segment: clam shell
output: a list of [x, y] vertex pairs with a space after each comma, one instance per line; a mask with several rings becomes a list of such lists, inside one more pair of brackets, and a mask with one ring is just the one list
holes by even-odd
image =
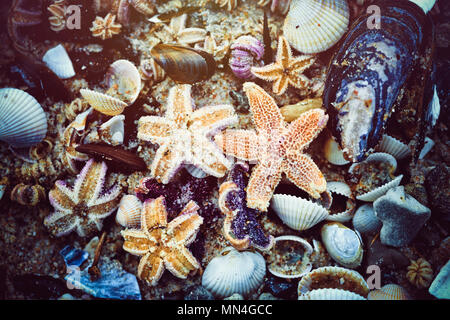
[[358, 232], [366, 234], [372, 234], [376, 233], [380, 230], [382, 226], [382, 222], [376, 217], [372, 204], [366, 204], [359, 207], [356, 211], [352, 222], [354, 227]]
[[[311, 271], [312, 267], [312, 264], [308, 257], [314, 252], [313, 248], [305, 239], [292, 235], [288, 235], [274, 238], [274, 244], [269, 254], [273, 257], [274, 262], [268, 265], [269, 272], [278, 277], [290, 279], [293, 278], [298, 278]], [[282, 242], [286, 242], [293, 243], [288, 249], [283, 251], [279, 250], [280, 245], [277, 246], [277, 242], [279, 244]], [[294, 251], [294, 244], [300, 244], [303, 248], [303, 252], [299, 252], [299, 250]], [[282, 264], [283, 270], [276, 266], [277, 263]], [[299, 255], [302, 258], [298, 259]], [[299, 261], [301, 262], [299, 267]]]
[[49, 69], [53, 71], [60, 79], [67, 79], [75, 76], [75, 71], [71, 60], [67, 52], [63, 46], [60, 44], [55, 47], [48, 50], [44, 55], [42, 59]]
[[113, 117], [109, 120], [101, 125], [99, 129], [99, 133], [102, 140], [106, 142], [115, 146], [123, 143], [124, 139], [124, 125], [125, 115], [118, 115]]
[[327, 251], [334, 260], [343, 266], [349, 268], [355, 268], [362, 264], [363, 252], [363, 247], [361, 238], [358, 233], [338, 222], [331, 222], [323, 225], [321, 231], [322, 241]]
[[138, 70], [134, 64], [127, 60], [121, 59], [116, 61], [110, 65], [106, 74], [106, 82], [109, 87], [108, 94], [114, 93], [113, 96], [124, 102], [128, 105], [132, 104], [136, 100], [139, 95], [142, 85], [141, 77]]
[[355, 208], [356, 208], [355, 203], [353, 199], [352, 192], [350, 188], [346, 183], [338, 181], [327, 182], [327, 190], [331, 193], [342, 195], [348, 198], [346, 202], [346, 210], [341, 212], [332, 214], [330, 213], [326, 219], [329, 221], [346, 222], [351, 220], [354, 214]]
[[324, 207], [305, 199], [289, 195], [281, 194], [275, 194], [272, 199], [271, 203], [271, 207], [285, 224], [291, 228], [299, 231], [308, 229], [322, 221], [328, 216], [328, 212]]
[[409, 296], [406, 290], [402, 287], [396, 284], [387, 284], [382, 287], [382, 288], [375, 290], [371, 291], [368, 295], [368, 300], [409, 300]]
[[381, 152], [390, 154], [399, 160], [405, 158], [411, 154], [411, 150], [410, 149], [407, 145], [400, 141], [388, 135], [384, 134], [379, 144], [376, 148], [376, 150]]
[[399, 175], [393, 180], [389, 182], [384, 185], [377, 188], [371, 191], [358, 196], [356, 196], [356, 199], [369, 202], [372, 202], [387, 193], [387, 191], [400, 185], [401, 180], [403, 176], [404, 175]]
[[344, 158], [344, 154], [338, 143], [334, 140], [335, 139], [331, 137], [325, 142], [324, 147], [324, 155], [327, 160], [331, 163], [335, 165], [345, 165], [351, 162], [349, 161]]
[[4, 88], [0, 90], [0, 140], [8, 143], [11, 147], [18, 148], [23, 148], [35, 145], [42, 141], [46, 135], [47, 131], [47, 123], [46, 114], [36, 99], [24, 91], [13, 88]]
[[289, 11], [285, 19], [283, 29], [283, 33], [286, 38], [293, 48], [301, 52], [308, 54], [316, 53], [324, 51], [333, 46], [342, 36], [346, 32], [349, 21], [349, 9], [346, 0], [292, 0]]
[[88, 89], [80, 89], [80, 92], [84, 99], [86, 99], [91, 106], [97, 111], [107, 115], [114, 116], [122, 113], [127, 105], [126, 103], [118, 99], [106, 94], [101, 93]]
[[263, 282], [266, 271], [265, 261], [262, 255], [256, 252], [245, 251], [240, 252], [232, 247], [227, 247], [216, 257], [212, 259], [205, 269], [202, 278], [202, 286], [212, 293], [215, 297], [220, 298], [228, 297], [235, 293], [239, 293], [243, 296], [247, 296], [256, 290]]
[[328, 288], [342, 289], [348, 291], [358, 294], [366, 298], [369, 291], [369, 286], [361, 275], [356, 271], [340, 267], [327, 266], [327, 267], [318, 268], [305, 275], [299, 282], [298, 287], [298, 293], [299, 297], [309, 292], [317, 289]]
[[310, 291], [305, 294], [298, 297], [298, 300], [366, 300], [365, 298], [358, 294], [346, 290], [329, 288], [324, 288], [322, 289], [318, 289]]
[[[363, 162], [369, 163], [374, 162], [383, 162], [388, 163], [392, 166], [393, 170], [394, 173], [397, 167], [397, 162], [395, 158], [390, 154], [382, 152], [377, 152], [369, 155]], [[359, 163], [354, 163], [349, 167], [349, 171], [347, 172], [352, 173], [354, 169], [354, 167]]]
[[133, 195], [124, 195], [120, 201], [116, 216], [116, 222], [124, 227], [128, 228], [132, 228], [139, 229], [140, 227], [141, 213], [143, 205], [141, 201], [137, 197]]

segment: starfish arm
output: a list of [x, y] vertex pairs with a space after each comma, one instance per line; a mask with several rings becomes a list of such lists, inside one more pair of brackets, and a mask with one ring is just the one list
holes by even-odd
[[152, 177], [164, 184], [167, 184], [170, 180], [176, 173], [181, 166], [185, 159], [185, 155], [184, 148], [177, 147], [175, 143], [165, 143], [159, 147], [156, 153], [150, 168]]
[[247, 188], [247, 207], [256, 209], [266, 212], [271, 198], [276, 187], [281, 179], [281, 169], [282, 163], [280, 159], [274, 161], [270, 164], [265, 161], [260, 163], [253, 168]]
[[273, 63], [268, 65], [260, 67], [252, 67], [251, 69], [251, 73], [258, 78], [267, 81], [273, 81], [281, 77], [283, 73], [283, 67], [278, 63]]
[[78, 176], [75, 182], [74, 187], [74, 194], [78, 195], [78, 201], [86, 203], [89, 207], [98, 197], [101, 191], [105, 178], [107, 167], [104, 162], [100, 163], [96, 162], [91, 158], [85, 165]]
[[178, 85], [173, 87], [169, 90], [169, 94], [167, 102], [167, 108], [165, 116], [168, 120], [174, 121], [177, 128], [187, 128], [187, 123], [192, 112], [193, 103], [190, 95], [191, 91], [191, 85], [184, 84], [182, 85]]
[[298, 89], [307, 89], [309, 85], [310, 81], [306, 76], [297, 72], [293, 72], [291, 73], [290, 73], [288, 79], [287, 77], [287, 82], [293, 86]]
[[222, 177], [231, 166], [231, 162], [225, 157], [221, 151], [211, 140], [204, 136], [196, 135], [193, 138], [191, 159], [190, 163], [197, 167], [201, 169], [206, 173], [213, 176], [218, 177]]
[[272, 91], [273, 89], [274, 94], [280, 95], [284, 94], [288, 87], [288, 85], [290, 82], [290, 77], [284, 76], [285, 75], [281, 76], [273, 83]]
[[290, 181], [294, 183], [298, 187], [304, 190], [311, 196], [316, 199], [320, 197], [320, 194], [326, 191], [326, 181], [320, 170], [310, 157], [304, 154], [293, 152], [286, 154], [283, 170]]
[[55, 184], [55, 188], [49, 192], [49, 200], [52, 206], [58, 211], [66, 213], [71, 213], [72, 209], [76, 204], [74, 200], [74, 195], [72, 190], [68, 187], [64, 181], [58, 180]]
[[284, 121], [281, 113], [274, 99], [260, 87], [254, 83], [250, 82], [245, 82], [243, 88], [248, 98], [251, 111], [253, 115], [253, 119], [258, 132], [259, 133], [263, 132], [268, 135], [278, 134], [278, 132], [284, 129]]
[[276, 61], [283, 66], [283, 69], [287, 69], [289, 66], [290, 62], [292, 59], [292, 52], [289, 44], [286, 38], [282, 36], [280, 36], [278, 42], [276, 58]]
[[288, 66], [288, 69], [290, 73], [301, 73], [311, 66], [312, 66], [315, 61], [315, 57], [306, 55], [298, 57], [294, 58], [296, 59], [291, 59]]
[[57, 237], [65, 235], [69, 233], [74, 230], [77, 226], [79, 222], [77, 217], [72, 214], [68, 214], [59, 211], [55, 211], [55, 212], [48, 216], [44, 220], [44, 225]]
[[139, 119], [138, 126], [138, 130], [137, 137], [142, 140], [149, 141], [160, 145], [167, 142], [172, 134], [172, 130], [175, 126], [175, 123], [172, 121], [162, 117], [152, 116], [144, 116]]
[[203, 218], [199, 215], [198, 216], [197, 210], [187, 213], [181, 214], [171, 221], [168, 225], [166, 230], [166, 234], [170, 237], [170, 243], [175, 243], [176, 246], [181, 245], [188, 245], [194, 240], [197, 233], [200, 227], [203, 222]]
[[285, 139], [283, 143], [283, 147], [287, 150], [291, 150], [295, 152], [300, 152], [308, 147], [308, 146], [317, 136], [325, 126], [328, 120], [328, 115], [325, 114], [324, 110], [318, 108], [310, 110], [303, 113], [294, 121], [289, 125]]
[[182, 279], [186, 278], [190, 271], [197, 269], [201, 266], [200, 265], [197, 260], [192, 254], [189, 250], [184, 247], [178, 247], [173, 249], [164, 256], [164, 264], [167, 270], [168, 270], [175, 276]]
[[128, 229], [120, 231], [124, 239], [123, 249], [131, 254], [141, 256], [147, 253], [154, 244], [148, 239], [146, 234], [143, 231], [135, 229]]
[[141, 226], [142, 230], [148, 234], [152, 229], [162, 227], [167, 227], [167, 213], [165, 205], [165, 200], [163, 196], [161, 196], [156, 199], [150, 199], [145, 201], [143, 205], [141, 217]]
[[151, 286], [155, 286], [158, 282], [162, 275], [165, 269], [163, 259], [159, 255], [159, 251], [153, 253], [149, 252], [144, 255], [141, 259], [138, 266], [138, 277], [143, 280], [147, 281]]
[[216, 133], [221, 129], [227, 126], [235, 124], [238, 122], [238, 118], [234, 111], [233, 106], [229, 105], [218, 105], [214, 106], [208, 106], [198, 109], [191, 114], [190, 118], [191, 124], [189, 128], [191, 132], [200, 132], [206, 135], [212, 135]]
[[245, 161], [256, 161], [258, 157], [259, 147], [259, 141], [258, 136], [255, 131], [251, 130], [237, 130], [229, 129], [221, 133], [217, 134], [214, 138], [215, 143], [217, 144], [222, 151], [226, 154]]
[[103, 218], [107, 216], [115, 210], [119, 205], [120, 201], [120, 197], [122, 190], [119, 186], [116, 185], [96, 199], [94, 203], [90, 206], [89, 211], [90, 213], [95, 215], [98, 218]]

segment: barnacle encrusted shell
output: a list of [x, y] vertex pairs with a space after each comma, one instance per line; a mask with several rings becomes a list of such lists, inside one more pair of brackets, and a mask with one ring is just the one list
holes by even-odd
[[327, 251], [334, 260], [340, 264], [348, 268], [356, 268], [361, 264], [363, 256], [363, 247], [361, 238], [358, 233], [338, 222], [331, 222], [323, 225], [321, 231], [322, 242], [323, 242]]
[[124, 195], [120, 201], [115, 220], [116, 222], [124, 227], [129, 228], [140, 229], [141, 213], [143, 205], [141, 201], [134, 195]]
[[368, 300], [409, 300], [409, 295], [407, 291], [401, 286], [396, 284], [387, 284], [382, 287], [382, 288], [375, 290], [371, 291], [368, 295]]
[[264, 53], [264, 46], [259, 40], [252, 36], [246, 35], [236, 38], [236, 41], [231, 45], [230, 50], [231, 50], [229, 62], [230, 68], [235, 75], [239, 78], [244, 80], [251, 79], [255, 77], [251, 71], [251, 67], [256, 66], [261, 66]]
[[[341, 222], [346, 222], [351, 220], [354, 214], [356, 207], [350, 187], [344, 182], [336, 181], [327, 182], [327, 190], [333, 195], [334, 193], [335, 197], [332, 200], [330, 211], [328, 216], [325, 220]], [[334, 209], [334, 205], [337, 200], [337, 195], [341, 195], [347, 198], [345, 205], [345, 210], [333, 214]]]
[[45, 190], [42, 186], [38, 185], [27, 185], [20, 183], [15, 186], [11, 192], [10, 197], [11, 200], [16, 202], [22, 205], [31, 206], [36, 206], [40, 202], [46, 199], [46, 195]]
[[367, 300], [362, 296], [353, 292], [341, 289], [329, 288], [324, 288], [322, 289], [317, 289], [306, 293], [298, 297], [298, 300]]
[[0, 140], [6, 142], [11, 146], [15, 148], [23, 148], [32, 146], [43, 140], [47, 132], [47, 122], [46, 115], [43, 109], [36, 99], [25, 91], [13, 88], [4, 88], [0, 90]]
[[356, 271], [340, 267], [327, 266], [325, 267], [318, 268], [305, 275], [299, 282], [298, 287], [298, 296], [301, 296], [317, 289], [330, 288], [341, 289], [355, 293], [365, 298], [369, 292], [369, 286], [361, 275]]
[[53, 71], [60, 79], [67, 79], [75, 76], [75, 73], [72, 62], [65, 48], [60, 44], [55, 47], [48, 50], [44, 55], [42, 59], [49, 69]]
[[284, 22], [283, 33], [286, 38], [293, 48], [301, 52], [309, 54], [321, 52], [326, 50], [333, 46], [342, 36], [346, 32], [349, 21], [349, 9], [346, 0], [292, 0], [289, 11]]
[[380, 230], [382, 226], [382, 222], [376, 216], [372, 204], [366, 204], [359, 207], [356, 211], [352, 221], [354, 228], [359, 232], [365, 234], [372, 234], [376, 233]]
[[338, 143], [336, 142], [334, 138], [330, 136], [325, 143], [323, 149], [325, 158], [331, 163], [335, 165], [345, 165], [349, 163], [351, 162], [349, 161], [344, 158], [344, 154]]
[[423, 258], [419, 258], [419, 259], [415, 261], [411, 261], [411, 264], [408, 266], [406, 276], [409, 282], [419, 288], [425, 288], [429, 287], [433, 279], [433, 271], [430, 263]]
[[274, 245], [268, 254], [268, 271], [277, 277], [290, 279], [291, 278], [299, 278], [312, 270], [312, 264], [310, 260], [310, 255], [314, 252], [313, 248], [305, 239], [291, 235], [287, 235], [274, 238]]
[[202, 278], [202, 286], [212, 293], [215, 297], [220, 298], [228, 297], [235, 293], [247, 296], [256, 290], [263, 282], [266, 271], [265, 261], [262, 255], [256, 252], [245, 251], [240, 252], [232, 247], [228, 247], [221, 251], [220, 255], [212, 259], [204, 271]]
[[388, 135], [384, 134], [379, 144], [378, 146], [377, 144], [376, 150], [380, 152], [387, 153], [393, 156], [398, 160], [404, 159], [405, 158], [411, 154], [411, 151], [409, 147], [404, 143]]
[[311, 201], [290, 195], [280, 194], [276, 194], [272, 196], [271, 206], [272, 208], [284, 223], [293, 229], [299, 231], [308, 229], [322, 221], [328, 216], [328, 211], [323, 207]]

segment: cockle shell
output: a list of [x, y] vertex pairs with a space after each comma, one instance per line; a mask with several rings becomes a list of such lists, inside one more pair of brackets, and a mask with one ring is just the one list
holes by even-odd
[[324, 288], [322, 289], [318, 289], [308, 292], [305, 294], [298, 297], [298, 300], [367, 300], [360, 295], [350, 291], [340, 289], [330, 288]]
[[140, 227], [141, 213], [143, 205], [141, 201], [134, 195], [124, 195], [120, 201], [116, 216], [116, 222], [124, 227], [128, 228], [132, 228], [139, 229]]
[[[327, 183], [327, 189], [331, 194], [335, 194], [340, 195], [347, 197], [346, 205], [346, 209], [344, 211], [336, 213], [330, 213], [326, 219], [329, 221], [346, 222], [351, 220], [354, 214], [356, 207], [353, 197], [352, 192], [350, 188], [346, 183], [338, 181], [331, 181]], [[333, 207], [333, 201], [337, 201], [333, 199], [331, 204]]]
[[106, 94], [105, 94], [88, 89], [80, 89], [80, 92], [84, 99], [88, 101], [91, 106], [96, 110], [104, 114], [112, 116], [122, 113], [127, 106], [127, 104], [118, 99]]
[[303, 295], [316, 290], [325, 288], [346, 290], [357, 294], [365, 298], [369, 292], [369, 286], [362, 276], [356, 271], [340, 267], [325, 266], [325, 267], [317, 268], [307, 274], [299, 281], [298, 288], [298, 294], [299, 298]]
[[0, 140], [8, 143], [11, 147], [18, 148], [24, 148], [32, 146], [42, 141], [46, 135], [47, 131], [47, 123], [46, 114], [37, 100], [26, 92], [15, 88], [4, 88], [0, 90]]
[[376, 233], [380, 230], [382, 226], [382, 222], [376, 217], [372, 204], [366, 204], [359, 207], [356, 211], [352, 221], [355, 229], [359, 232], [365, 234], [372, 234]]
[[101, 125], [99, 129], [99, 134], [101, 139], [106, 142], [114, 146], [118, 145], [123, 143], [124, 139], [124, 125], [125, 115], [118, 115], [113, 117], [109, 120]]
[[106, 74], [106, 82], [109, 88], [108, 93], [124, 102], [128, 105], [132, 104], [137, 98], [139, 94], [142, 87], [141, 78], [138, 70], [134, 64], [129, 61], [124, 59], [120, 59], [111, 64]]
[[382, 288], [375, 290], [371, 291], [368, 295], [368, 300], [409, 300], [409, 295], [406, 290], [402, 287], [396, 284], [387, 284], [382, 287]]
[[351, 162], [349, 161], [344, 158], [344, 154], [338, 143], [337, 143], [333, 137], [329, 137], [325, 143], [324, 146], [324, 155], [327, 160], [331, 163], [335, 165], [345, 165]]
[[273, 209], [283, 222], [291, 228], [299, 231], [308, 229], [322, 221], [328, 216], [328, 211], [323, 207], [311, 201], [290, 195], [280, 194], [275, 194], [272, 199], [271, 204], [272, 209]]
[[49, 69], [53, 71], [60, 79], [67, 79], [75, 76], [75, 71], [71, 60], [67, 52], [63, 46], [60, 44], [55, 47], [48, 50], [44, 55], [42, 59]]
[[379, 144], [376, 148], [377, 151], [390, 154], [396, 158], [398, 160], [405, 158], [411, 154], [411, 151], [409, 147], [404, 143], [388, 135], [384, 134]]
[[240, 252], [232, 247], [228, 247], [221, 251], [220, 255], [212, 259], [205, 269], [202, 278], [202, 286], [212, 293], [215, 297], [222, 298], [230, 296], [235, 293], [239, 293], [243, 296], [248, 296], [258, 288], [263, 282], [266, 271], [265, 261], [262, 255], [256, 252], [245, 251]]
[[309, 54], [321, 52], [326, 50], [333, 46], [342, 36], [346, 32], [349, 21], [349, 9], [346, 0], [292, 0], [289, 11], [284, 22], [283, 33], [286, 38], [293, 48], [303, 53]]
[[321, 231], [322, 241], [327, 251], [334, 260], [343, 266], [349, 268], [356, 268], [361, 264], [363, 256], [363, 250], [362, 239], [358, 233], [338, 222], [331, 222], [323, 225]]

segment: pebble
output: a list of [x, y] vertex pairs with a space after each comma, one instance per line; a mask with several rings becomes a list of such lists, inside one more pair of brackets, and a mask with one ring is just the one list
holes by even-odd
[[207, 289], [202, 286], [194, 286], [189, 289], [187, 294], [184, 298], [184, 300], [214, 300], [213, 296]]
[[269, 293], [263, 293], [259, 296], [258, 300], [282, 300], [278, 298]]
[[432, 283], [429, 289], [429, 293], [439, 299], [450, 299], [450, 262], [449, 260], [446, 264], [440, 271]]
[[430, 201], [432, 211], [437, 213], [437, 217], [444, 219], [442, 220], [450, 221], [450, 170], [445, 164], [441, 163], [428, 173], [426, 179], [425, 183]]
[[224, 300], [244, 300], [244, 297], [240, 294], [236, 293], [228, 297], [223, 299]]
[[415, 198], [405, 193], [403, 185], [390, 190], [383, 196], [377, 199], [374, 203], [374, 208], [376, 216], [382, 221], [383, 225], [380, 234], [380, 239], [383, 244], [398, 247], [402, 247], [407, 245], [412, 241], [424, 224], [429, 218], [431, 214], [430, 209], [422, 205]]

